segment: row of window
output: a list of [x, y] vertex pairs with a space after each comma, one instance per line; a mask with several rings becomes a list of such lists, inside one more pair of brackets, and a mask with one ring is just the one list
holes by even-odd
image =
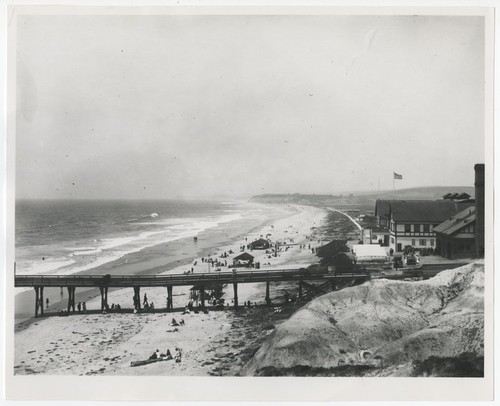
[[[404, 224], [404, 232], [407, 233], [412, 233], [410, 232], [419, 233], [427, 233], [431, 232], [431, 225], [429, 224]], [[395, 223], [391, 222], [390, 226], [390, 230], [393, 231], [395, 230]], [[434, 224], [433, 227], [437, 227], [437, 224]]]
[[470, 223], [464, 227], [461, 231], [461, 232], [466, 233], [474, 233], [475, 231], [474, 223]]
[[[404, 228], [405, 233], [418, 232], [429, 233], [430, 231], [430, 225], [428, 224], [406, 224], [405, 223]], [[413, 225], [413, 229], [412, 231], [412, 227]], [[436, 226], [435, 224], [434, 227]]]
[[[427, 239], [420, 239], [419, 242], [419, 246], [426, 246], [427, 244]], [[435, 241], [434, 239], [430, 239], [429, 242], [430, 246], [434, 247]], [[414, 246], [416, 245], [416, 240], [414, 239], [410, 240], [412, 241], [411, 245]]]

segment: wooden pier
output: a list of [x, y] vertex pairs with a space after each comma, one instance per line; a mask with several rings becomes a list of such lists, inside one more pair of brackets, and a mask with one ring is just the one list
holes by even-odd
[[[140, 287], [165, 287], [167, 291], [167, 310], [173, 309], [173, 298], [172, 294], [174, 286], [201, 286], [201, 306], [204, 307], [204, 286], [211, 286], [215, 284], [226, 285], [232, 284], [234, 293], [234, 306], [238, 308], [238, 284], [266, 282], [265, 303], [270, 303], [269, 291], [271, 282], [296, 281], [299, 285], [299, 299], [304, 289], [310, 292], [323, 293], [327, 290], [334, 290], [337, 283], [343, 283], [347, 280], [358, 280], [363, 281], [369, 279], [369, 275], [358, 273], [349, 273], [335, 274], [329, 273], [326, 267], [312, 267], [308, 268], [275, 270], [244, 270], [240, 268], [239, 271], [158, 275], [70, 275], [66, 276], [52, 275], [35, 276], [21, 275], [15, 275], [15, 287], [33, 287], [35, 291], [35, 318], [39, 312], [43, 316], [43, 291], [45, 287], [59, 287], [68, 289], [68, 313], [75, 310], [75, 288], [98, 288], [101, 296], [101, 310], [107, 309], [108, 288], [133, 288], [135, 305], [140, 309]], [[315, 280], [320, 284], [313, 284]]]

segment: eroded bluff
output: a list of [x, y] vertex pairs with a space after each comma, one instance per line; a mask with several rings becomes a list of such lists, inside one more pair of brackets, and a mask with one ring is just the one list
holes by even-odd
[[312, 301], [275, 329], [254, 356], [242, 370], [242, 375], [310, 375], [417, 376], [421, 375], [446, 376], [482, 376], [484, 332], [484, 262], [480, 261], [456, 269], [444, 271], [429, 280], [414, 282], [383, 280], [373, 280], [362, 285], [327, 294]]

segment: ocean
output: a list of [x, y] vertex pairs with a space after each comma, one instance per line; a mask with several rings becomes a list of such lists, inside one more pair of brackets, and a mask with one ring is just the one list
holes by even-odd
[[15, 241], [16, 274], [34, 275], [39, 274], [66, 275], [93, 269], [150, 247], [184, 239], [190, 239], [208, 230], [235, 227], [242, 222], [254, 224], [264, 221], [269, 215], [261, 205], [246, 202], [232, 201], [219, 202], [211, 201], [177, 200], [120, 201], [74, 200], [24, 200], [16, 202]]

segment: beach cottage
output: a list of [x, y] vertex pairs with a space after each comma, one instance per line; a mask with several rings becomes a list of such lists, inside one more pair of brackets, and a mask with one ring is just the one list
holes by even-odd
[[255, 250], [263, 250], [268, 249], [270, 248], [270, 244], [268, 240], [262, 238], [260, 239], [259, 239], [250, 243], [250, 249]]
[[233, 258], [233, 267], [249, 267], [253, 264], [254, 256], [246, 252], [243, 253]]

